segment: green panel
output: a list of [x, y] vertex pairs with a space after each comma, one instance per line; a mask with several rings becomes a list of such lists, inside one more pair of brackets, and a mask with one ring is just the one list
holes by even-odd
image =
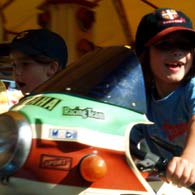
[[18, 104], [10, 110], [16, 111], [16, 110], [24, 114], [28, 119], [31, 124], [39, 123], [44, 124], [59, 126], [68, 127], [77, 127], [91, 129], [99, 131], [110, 134], [120, 135], [124, 135], [124, 130], [126, 126], [130, 123], [144, 122], [146, 120], [144, 115], [124, 108], [104, 103], [82, 98], [64, 94], [54, 93], [47, 94], [43, 94], [32, 96], [27, 97]]

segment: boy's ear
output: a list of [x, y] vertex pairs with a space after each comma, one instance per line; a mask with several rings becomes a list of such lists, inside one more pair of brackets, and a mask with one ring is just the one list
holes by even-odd
[[48, 68], [47, 73], [48, 77], [50, 77], [54, 75], [59, 69], [59, 63], [56, 61], [52, 61], [54, 62], [51, 62]]

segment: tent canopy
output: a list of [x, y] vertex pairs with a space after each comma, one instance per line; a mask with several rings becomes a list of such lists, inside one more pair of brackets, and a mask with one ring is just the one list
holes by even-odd
[[[195, 16], [193, 7], [195, 6], [195, 1], [171, 0], [113, 0], [107, 0], [116, 6], [122, 5], [123, 10], [120, 13], [119, 9], [114, 10], [121, 15], [123, 21], [122, 25], [124, 25], [123, 28], [127, 30], [129, 34], [134, 39], [137, 26], [139, 21], [144, 14], [151, 11], [157, 7], [169, 7], [181, 10], [187, 14], [192, 20], [195, 24]], [[37, 14], [41, 12], [39, 8], [40, 5], [45, 2], [50, 2], [47, 0], [32, 0], [28, 1], [20, 0], [1, 0], [0, 6], [4, 20], [4, 27], [7, 31], [14, 32], [18, 32], [25, 29], [32, 28], [39, 28], [39, 25], [37, 23]], [[107, 3], [102, 2], [106, 0], [98, 0], [91, 1], [92, 2], [98, 2], [98, 6], [109, 6], [104, 9], [99, 9], [101, 12], [105, 10], [108, 17], [104, 20], [110, 20], [109, 13], [112, 13], [112, 7]], [[61, 0], [61, 1], [57, 0], [56, 2], [64, 2]], [[64, 0], [65, 3], [68, 0]], [[86, 1], [88, 0], [83, 0]], [[101, 13], [104, 14], [106, 13]]]

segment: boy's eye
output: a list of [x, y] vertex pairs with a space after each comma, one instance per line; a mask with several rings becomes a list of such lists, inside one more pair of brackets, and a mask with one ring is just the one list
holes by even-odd
[[25, 61], [21, 62], [22, 65], [26, 65], [31, 64], [31, 62]]
[[154, 46], [156, 49], [164, 51], [165, 50], [169, 50], [167, 51], [174, 49], [180, 49], [185, 51], [189, 51], [193, 49], [194, 47], [190, 41], [186, 40], [181, 40], [175, 41], [166, 40], [159, 42], [155, 44], [154, 45]]
[[155, 48], [161, 50], [167, 50], [169, 48], [170, 44], [168, 41], [163, 41], [161, 42], [160, 42], [154, 45]]
[[14, 67], [19, 66], [27, 66], [33, 64], [33, 61], [17, 61], [19, 62], [14, 62], [13, 61], [12, 66], [16, 66]]

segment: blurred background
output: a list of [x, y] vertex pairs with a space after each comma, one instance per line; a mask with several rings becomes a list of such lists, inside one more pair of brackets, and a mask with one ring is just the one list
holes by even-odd
[[65, 39], [67, 43], [69, 52], [69, 63], [77, 60], [80, 56], [96, 47], [102, 47], [110, 45], [133, 44], [135, 36], [136, 29], [139, 21], [144, 14], [151, 11], [156, 8], [161, 7], [170, 7], [184, 11], [194, 22], [195, 20], [194, 7], [195, 1], [171, 0], [31, 0], [27, 1], [21, 0], [0, 0], [0, 42], [5, 42], [10, 40], [18, 32], [31, 28], [48, 28], [62, 35]]
[[[168, 7], [181, 10], [184, 12], [195, 22], [195, 18], [194, 9], [195, 1], [171, 0], [27, 0], [0, 0], [0, 42], [9, 42], [15, 34], [23, 30], [35, 28], [47, 28], [60, 34], [66, 40], [69, 56], [68, 61], [68, 65], [77, 60], [83, 55], [92, 50], [98, 47], [102, 47], [114, 45], [122, 45], [126, 44], [133, 46], [135, 38], [135, 35], [138, 23], [143, 15], [159, 7]], [[5, 79], [9, 88], [9, 82], [12, 87], [14, 86], [11, 77], [11, 67], [7, 56], [0, 57], [0, 79]]]

